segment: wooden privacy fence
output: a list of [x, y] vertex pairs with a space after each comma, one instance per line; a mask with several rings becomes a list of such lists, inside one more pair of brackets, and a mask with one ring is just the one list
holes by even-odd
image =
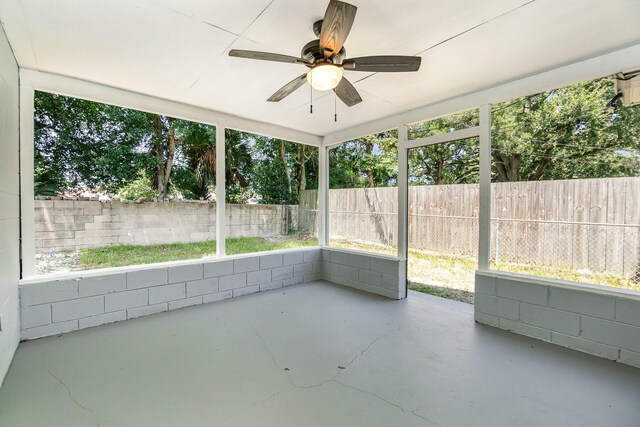
[[[491, 237], [491, 257], [494, 262], [511, 262], [541, 266], [549, 266], [610, 272], [630, 277], [638, 275], [640, 256], [640, 178], [595, 179], [498, 183], [492, 184]], [[477, 257], [478, 237], [478, 184], [460, 184], [435, 186], [409, 186], [408, 235], [410, 248], [458, 256]], [[397, 188], [342, 189], [329, 191], [330, 233], [332, 238], [364, 241], [394, 246], [397, 241]], [[300, 207], [304, 209], [315, 209], [316, 191], [310, 189], [301, 200]]]

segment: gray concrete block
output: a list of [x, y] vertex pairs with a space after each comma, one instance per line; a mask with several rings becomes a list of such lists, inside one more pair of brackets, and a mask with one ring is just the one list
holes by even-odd
[[500, 297], [546, 306], [547, 305], [548, 291], [548, 287], [549, 286], [523, 282], [509, 279], [496, 278], [496, 295]]
[[275, 268], [283, 266], [283, 258], [284, 258], [282, 254], [272, 254], [268, 255], [260, 256], [259, 261], [261, 271], [262, 270]]
[[623, 298], [619, 298], [616, 303], [616, 320], [620, 322], [640, 326], [640, 301]]
[[371, 256], [370, 259], [370, 270], [377, 271], [386, 274], [398, 276], [399, 274], [399, 261], [375, 257]]
[[475, 310], [478, 312], [515, 321], [519, 320], [520, 303], [517, 301], [510, 300], [482, 294], [476, 294], [475, 299]]
[[260, 262], [259, 257], [251, 257], [236, 259], [234, 261], [234, 274], [245, 273], [251, 271], [259, 270], [260, 266], [259, 264]]
[[130, 319], [154, 314], [166, 311], [168, 310], [168, 303], [162, 303], [158, 304], [128, 309], [127, 312], [127, 318]]
[[226, 276], [219, 278], [219, 291], [224, 291], [231, 290], [246, 286], [246, 273], [236, 274], [230, 276]]
[[70, 280], [55, 281], [33, 284], [21, 285], [20, 290], [21, 306], [27, 306], [73, 299], [78, 298], [78, 283], [76, 279]]
[[78, 330], [78, 320], [72, 320], [64, 322], [55, 323], [43, 326], [27, 329], [21, 331], [21, 338], [27, 340], [50, 336], [73, 331]]
[[574, 313], [536, 305], [525, 303], [520, 303], [520, 321], [527, 324], [558, 332], [569, 335], [578, 336], [580, 333], [580, 316]]
[[178, 284], [173, 284], [155, 287], [149, 289], [149, 305], [175, 300], [182, 299], [186, 297], [186, 283], [176, 283]]
[[293, 277], [294, 273], [294, 266], [292, 265], [288, 265], [290, 266], [286, 266], [278, 268], [274, 268], [272, 271], [272, 280], [275, 281], [287, 279]]
[[321, 260], [321, 252], [319, 248], [317, 249], [305, 249], [303, 252], [303, 262], [306, 263], [320, 262]]
[[74, 319], [78, 319], [99, 314], [104, 313], [104, 296], [94, 296], [92, 297], [82, 298], [78, 299], [58, 302], [52, 304], [52, 322], [62, 322]]
[[216, 277], [225, 276], [233, 274], [233, 260], [225, 260], [223, 261], [208, 262], [203, 264], [204, 270], [204, 278]]
[[145, 269], [128, 272], [126, 273], [127, 277], [127, 289], [137, 289], [168, 284], [168, 277], [167, 268], [158, 268], [156, 269]]
[[406, 278], [401, 278], [397, 276], [385, 274], [381, 274], [382, 277], [381, 284], [385, 289], [393, 290], [397, 291], [398, 289], [403, 288], [406, 284]]
[[277, 281], [275, 282], [265, 283], [260, 285], [260, 291], [272, 290], [275, 289], [282, 288], [283, 286], [283, 282], [281, 281]]
[[300, 276], [309, 275], [313, 273], [313, 264], [309, 263], [303, 263], [305, 264], [300, 264], [294, 265], [294, 276]]
[[107, 313], [95, 316], [79, 319], [79, 329], [83, 329], [107, 324], [125, 320], [127, 319], [127, 314], [126, 310], [122, 310], [117, 312]]
[[339, 276], [340, 272], [340, 264], [333, 263], [329, 262], [325, 262], [323, 268], [323, 273], [328, 274], [332, 276]]
[[551, 342], [562, 346], [612, 360], [617, 360], [619, 351], [617, 348], [603, 344], [587, 340], [577, 337], [562, 334], [556, 332], [552, 332], [552, 337]]
[[340, 265], [339, 267], [339, 271], [338, 276], [342, 277], [349, 280], [358, 281], [358, 275], [359, 277], [358, 269], [344, 265]]
[[568, 289], [555, 287], [551, 286], [549, 296], [549, 307], [555, 308], [576, 313], [585, 314], [594, 317], [598, 317], [610, 319], [614, 319], [615, 315], [615, 298], [590, 292], [586, 290], [578, 289]]
[[492, 295], [496, 295], [496, 282], [495, 277], [486, 276], [477, 274], [475, 276], [475, 293], [478, 294]]
[[169, 302], [168, 305], [169, 310], [179, 309], [191, 306], [199, 305], [203, 303], [203, 296], [197, 296], [193, 297]]
[[259, 292], [260, 288], [258, 284], [253, 286], [247, 286], [242, 288], [234, 289], [233, 292], [233, 298], [237, 297]]
[[620, 350], [619, 361], [626, 364], [640, 368], [640, 352], [634, 352], [623, 349]]
[[330, 261], [333, 263], [344, 265], [348, 265], [349, 263], [349, 253], [335, 250], [331, 250], [330, 255]]
[[23, 307], [20, 309], [21, 317], [21, 328], [26, 329], [46, 325], [51, 323], [51, 304], [44, 304], [33, 306]]
[[186, 283], [186, 296], [190, 297], [208, 294], [215, 293], [219, 291], [219, 278], [208, 278], [205, 279], [189, 282]]
[[174, 283], [192, 281], [203, 279], [203, 264], [195, 264], [193, 265], [185, 265], [173, 267], [168, 267], [168, 283]]
[[267, 283], [272, 281], [272, 270], [260, 270], [256, 271], [247, 273], [247, 286], [250, 286], [260, 284]]
[[364, 269], [358, 269], [358, 281], [376, 286], [382, 286], [382, 273], [368, 270]]
[[353, 267], [361, 269], [370, 270], [370, 257], [365, 255], [353, 254], [348, 254], [348, 264]]
[[499, 318], [499, 328], [512, 332], [538, 339], [543, 340], [548, 342], [551, 341], [551, 331], [526, 324], [502, 318]]
[[304, 262], [304, 256], [302, 252], [303, 251], [295, 251], [293, 252], [288, 252], [283, 254], [283, 265], [286, 265], [284, 266], [299, 264]]
[[325, 277], [324, 276], [322, 273], [313, 273], [311, 274], [302, 276], [303, 282], [307, 282], [321, 280]]
[[586, 316], [582, 316], [581, 328], [582, 328], [581, 338], [605, 344], [627, 350], [640, 353], [640, 327], [602, 319]]
[[284, 287], [293, 285], [303, 283], [303, 277], [301, 276], [297, 276], [299, 277], [295, 277], [283, 280], [282, 283]]
[[91, 296], [123, 291], [126, 289], [126, 273], [120, 273], [118, 274], [110, 274], [101, 276], [85, 277], [81, 278], [78, 285], [79, 295], [81, 297]]
[[208, 294], [203, 296], [203, 302], [206, 303], [214, 302], [226, 299], [231, 298], [233, 297], [233, 293], [230, 289], [229, 291], [225, 291], [212, 294]]
[[474, 318], [476, 322], [494, 327], [499, 328], [499, 318], [495, 316], [490, 315], [480, 312], [476, 310], [474, 314]]
[[138, 289], [124, 292], [112, 293], [105, 296], [105, 312], [111, 312], [148, 305], [148, 289]]

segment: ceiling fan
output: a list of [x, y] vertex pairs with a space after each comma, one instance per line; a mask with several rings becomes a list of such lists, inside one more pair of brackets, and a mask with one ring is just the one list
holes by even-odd
[[301, 57], [297, 57], [266, 52], [233, 49], [229, 51], [229, 56], [252, 59], [298, 64], [308, 67], [309, 71], [294, 79], [275, 92], [267, 101], [272, 102], [279, 102], [299, 88], [306, 82], [310, 83], [313, 88], [320, 91], [333, 90], [340, 99], [349, 107], [360, 103], [362, 99], [355, 88], [343, 75], [343, 70], [370, 72], [408, 72], [417, 71], [420, 67], [421, 57], [392, 55], [380, 56], [370, 56], [354, 58], [347, 58], [344, 43], [350, 31], [355, 18], [357, 7], [341, 1], [331, 0], [324, 15], [324, 19], [314, 23], [313, 28], [315, 35], [320, 38], [308, 42], [302, 49]]

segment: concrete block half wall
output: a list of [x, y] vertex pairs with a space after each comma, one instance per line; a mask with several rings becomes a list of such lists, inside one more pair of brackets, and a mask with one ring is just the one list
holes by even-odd
[[405, 297], [405, 261], [381, 255], [358, 253], [346, 250], [326, 248], [306, 248], [235, 256], [222, 259], [208, 259], [91, 271], [60, 276], [22, 281], [20, 285], [21, 339], [28, 340], [73, 331], [190, 306], [208, 303], [320, 279], [324, 279], [390, 298], [399, 299]]

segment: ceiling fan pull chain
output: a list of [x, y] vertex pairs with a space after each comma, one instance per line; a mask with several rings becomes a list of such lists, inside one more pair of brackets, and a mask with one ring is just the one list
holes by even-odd
[[[310, 86], [310, 114], [313, 114], [313, 87], [311, 83]], [[313, 81], [313, 75], [311, 75], [311, 81]]]
[[337, 94], [334, 90], [334, 122], [337, 122]]

